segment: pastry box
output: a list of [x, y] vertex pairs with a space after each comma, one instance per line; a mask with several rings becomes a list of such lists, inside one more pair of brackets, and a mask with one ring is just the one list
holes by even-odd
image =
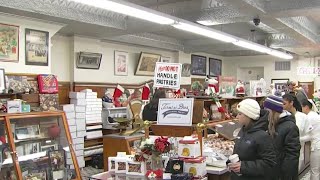
[[197, 157], [199, 158], [191, 159], [184, 159], [184, 173], [188, 173], [192, 174], [194, 178], [201, 178], [207, 175], [206, 166], [206, 159], [203, 157]]

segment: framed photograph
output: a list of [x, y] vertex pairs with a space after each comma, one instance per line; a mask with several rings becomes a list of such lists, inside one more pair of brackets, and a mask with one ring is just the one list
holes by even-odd
[[49, 32], [30, 29], [25, 29], [25, 51], [26, 65], [27, 65], [48, 66], [49, 42]]
[[0, 68], [0, 93], [1, 93], [7, 88], [6, 85], [5, 70], [6, 69]]
[[16, 127], [15, 129], [15, 133], [17, 140], [29, 139], [32, 138], [39, 138], [40, 136], [40, 132], [39, 125], [29, 125], [31, 126]]
[[128, 52], [116, 51], [115, 52], [115, 75], [122, 76], [127, 76], [128, 74], [128, 56], [129, 56]]
[[206, 76], [206, 59], [208, 59], [204, 56], [194, 55], [192, 53], [191, 58], [191, 74], [194, 75]]
[[161, 62], [170, 63], [171, 63], [171, 59], [172, 58], [168, 57], [161, 56]]
[[290, 80], [286, 78], [283, 79], [271, 79], [271, 83], [275, 85], [274, 86], [276, 90], [276, 91], [283, 92], [287, 90], [287, 82]]
[[79, 56], [76, 62], [76, 67], [79, 69], [99, 69], [100, 67], [101, 60], [102, 58], [102, 54], [100, 53], [81, 52], [80, 52], [79, 55]]
[[218, 59], [213, 58], [209, 58], [209, 76], [215, 76], [213, 77], [221, 76], [222, 72], [222, 61]]
[[18, 62], [19, 60], [19, 26], [10, 25], [6, 24], [1, 24], [0, 22], [0, 61], [14, 62]]
[[56, 151], [50, 151], [48, 154], [50, 162], [51, 172], [51, 179], [63, 179], [65, 175], [65, 167], [66, 169], [65, 162], [65, 155], [63, 150], [58, 150]]
[[154, 74], [156, 63], [161, 61], [160, 60], [161, 56], [160, 55], [147, 53], [142, 52], [139, 59], [138, 66], [137, 66], [135, 75], [149, 76], [153, 76]]
[[182, 63], [182, 67], [181, 76], [184, 77], [190, 77], [191, 64], [189, 63], [184, 63], [183, 65]]

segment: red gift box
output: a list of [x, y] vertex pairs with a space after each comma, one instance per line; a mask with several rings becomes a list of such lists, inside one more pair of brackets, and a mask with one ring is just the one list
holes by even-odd
[[58, 81], [56, 76], [51, 74], [41, 74], [39, 75], [38, 76], [39, 92], [42, 94], [53, 94], [58, 93]]

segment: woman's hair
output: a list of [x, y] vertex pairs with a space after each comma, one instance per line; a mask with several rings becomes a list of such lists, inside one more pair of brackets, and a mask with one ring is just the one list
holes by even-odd
[[159, 90], [156, 90], [154, 94], [152, 99], [150, 100], [150, 104], [152, 108], [158, 108], [159, 100], [161, 98], [166, 98], [166, 91], [163, 89]]
[[303, 99], [301, 103], [303, 107], [308, 106], [310, 110], [311, 108], [312, 110], [312, 103], [305, 99]]
[[302, 108], [300, 103], [295, 95], [291, 94], [285, 94], [284, 96], [283, 94], [283, 99], [291, 103], [292, 101], [293, 103], [293, 105], [296, 110], [300, 112], [302, 112]]
[[268, 109], [269, 113], [268, 120], [269, 118], [269, 123], [268, 128], [269, 134], [273, 137], [271, 138], [275, 138], [276, 132], [276, 130], [275, 129], [277, 124], [278, 124], [280, 117], [280, 113], [272, 110]]

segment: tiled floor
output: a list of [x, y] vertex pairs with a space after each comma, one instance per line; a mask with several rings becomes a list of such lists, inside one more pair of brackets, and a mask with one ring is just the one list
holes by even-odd
[[82, 172], [81, 170], [82, 178], [84, 180], [88, 180], [90, 176], [101, 173], [102, 171], [103, 173], [103, 169], [97, 169], [90, 166], [88, 167], [83, 168]]
[[[101, 173], [102, 171], [103, 173], [103, 169], [98, 169], [91, 167], [85, 167], [81, 172], [83, 180], [88, 180], [90, 176]], [[310, 180], [310, 172], [309, 167], [304, 174], [303, 172], [301, 176], [299, 179], [302, 180]]]

